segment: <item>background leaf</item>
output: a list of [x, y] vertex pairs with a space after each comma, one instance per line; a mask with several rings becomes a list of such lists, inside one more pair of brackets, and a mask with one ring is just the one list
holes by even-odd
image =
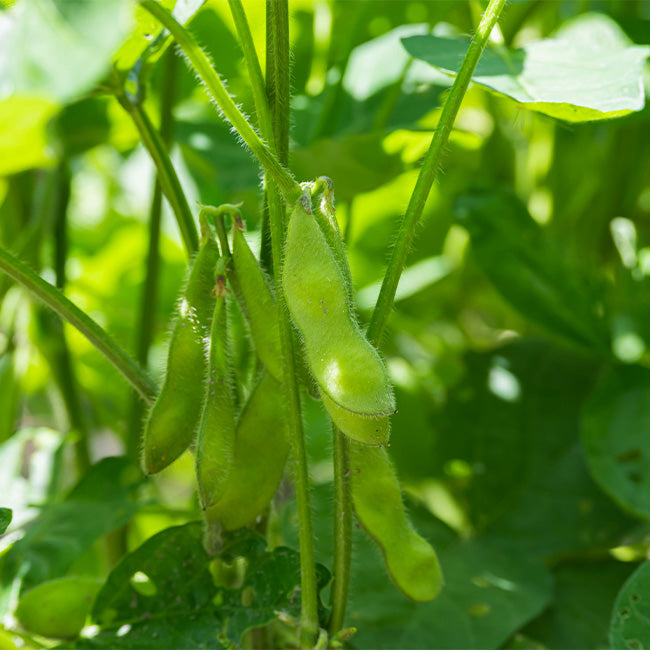
[[646, 519], [650, 519], [650, 498], [648, 491], [650, 484], [650, 444], [647, 434], [650, 423], [650, 370], [636, 366], [613, 366], [604, 372], [585, 406], [582, 424], [582, 437], [588, 464], [593, 477], [604, 490], [626, 509]]
[[646, 561], [640, 566], [626, 582], [618, 595], [613, 610], [610, 631], [610, 643], [612, 648], [643, 648], [650, 644], [650, 562]]
[[[521, 49], [511, 50], [493, 47], [486, 49], [472, 77], [473, 81], [491, 90], [512, 98], [526, 108], [571, 122], [605, 119], [640, 110], [644, 105], [642, 75], [644, 61], [650, 53], [650, 47], [635, 46], [616, 23], [605, 14], [583, 14], [563, 25], [554, 38], [532, 42]], [[466, 38], [444, 38], [431, 35], [416, 35], [402, 39], [405, 48], [411, 55], [447, 72], [455, 73], [459, 67], [469, 42]]]

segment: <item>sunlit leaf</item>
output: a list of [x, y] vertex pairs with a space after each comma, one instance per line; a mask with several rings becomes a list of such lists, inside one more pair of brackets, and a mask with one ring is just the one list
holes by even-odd
[[[582, 14], [564, 25], [553, 38], [534, 42], [516, 50], [508, 50], [501, 47], [489, 46], [481, 57], [473, 76], [473, 81], [495, 92], [511, 97], [525, 108], [537, 111], [566, 121], [577, 122], [612, 118], [642, 109], [645, 101], [642, 78], [644, 61], [650, 54], [650, 47], [634, 45], [614, 20], [604, 14]], [[413, 56], [449, 73], [456, 73], [469, 44], [467, 38], [445, 38], [428, 35], [415, 35], [401, 40], [405, 48]]]

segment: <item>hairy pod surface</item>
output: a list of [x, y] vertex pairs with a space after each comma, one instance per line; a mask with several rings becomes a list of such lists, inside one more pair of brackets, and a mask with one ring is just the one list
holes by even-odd
[[414, 530], [406, 515], [398, 480], [385, 449], [367, 447], [351, 441], [350, 445], [351, 491], [354, 508], [359, 521], [381, 549], [389, 574], [395, 585], [410, 599], [421, 602], [430, 601], [437, 597], [443, 585], [442, 573], [436, 553], [429, 543]]
[[210, 321], [214, 308], [215, 269], [219, 254], [217, 244], [212, 234], [207, 234], [205, 240], [196, 256], [183, 294], [178, 305], [178, 317], [174, 326], [170, 343], [164, 384], [146, 422], [143, 436], [142, 461], [143, 470], [148, 474], [158, 473], [179, 457], [192, 442], [201, 416], [204, 394], [203, 388], [207, 370], [205, 344], [210, 332]]
[[216, 300], [211, 329], [210, 341], [208, 379], [206, 385], [206, 396], [197, 436], [195, 466], [200, 503], [204, 509], [213, 505], [221, 499], [226, 489], [234, 461], [236, 422], [235, 406], [232, 385], [232, 374], [229, 355], [227, 331], [227, 318], [225, 277], [217, 275]]
[[[372, 417], [386, 416], [394, 412], [395, 404], [391, 386], [383, 362], [375, 349], [360, 331], [352, 312], [346, 277], [346, 269], [341, 269], [333, 252], [314, 217], [308, 213], [299, 201], [290, 217], [287, 236], [283, 284], [288, 308], [295, 323], [303, 337], [308, 364], [322, 394], [341, 409], [331, 417], [341, 420], [342, 410], [350, 412], [347, 420], [353, 420], [354, 414]], [[341, 427], [342, 431], [351, 437], [367, 444], [388, 444], [388, 427], [384, 439], [374, 434], [371, 440], [363, 438], [364, 426], [360, 426], [357, 434], [357, 428]]]
[[289, 444], [284, 415], [284, 403], [282, 385], [274, 379], [270, 373], [265, 372], [251, 394], [238, 420], [235, 439], [234, 461], [229, 480], [222, 498], [205, 512], [207, 523], [217, 522], [226, 530], [233, 530], [251, 523], [263, 512], [275, 494], [284, 470], [289, 450]]
[[341, 407], [328, 397], [327, 393], [322, 393], [321, 397], [323, 405], [334, 424], [349, 437], [370, 446], [382, 446], [387, 444], [390, 436], [390, 421], [388, 416], [369, 416], [351, 412]]
[[268, 281], [255, 256], [248, 244], [241, 229], [235, 227], [233, 234], [233, 264], [238, 279], [254, 345], [261, 361], [276, 380], [282, 381], [283, 375], [278, 309]]

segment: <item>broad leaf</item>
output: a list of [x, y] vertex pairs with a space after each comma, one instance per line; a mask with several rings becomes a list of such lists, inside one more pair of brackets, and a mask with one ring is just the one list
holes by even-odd
[[[111, 574], [96, 599], [92, 614], [93, 621], [100, 628], [93, 636], [79, 641], [79, 648], [213, 648], [238, 646], [246, 630], [276, 620], [278, 610], [296, 618], [300, 611], [300, 567], [298, 553], [282, 546], [268, 553], [264, 539], [246, 528], [227, 538], [222, 552], [211, 560], [203, 548], [203, 525], [197, 522], [163, 530], [124, 558]], [[319, 588], [329, 581], [329, 573], [319, 566]]]
[[18, 2], [7, 12], [1, 15], [0, 32], [4, 34], [0, 42], [0, 100], [11, 94], [34, 96], [67, 101], [90, 89], [109, 69], [111, 56], [127, 34], [130, 27], [132, 4], [127, 0], [103, 0], [99, 2], [85, 2], [77, 0], [30, 0], [26, 2]]
[[648, 435], [650, 424], [650, 370], [636, 366], [614, 366], [604, 373], [585, 406], [582, 422], [582, 437], [589, 467], [594, 478], [602, 488], [626, 509], [639, 516], [650, 519], [650, 442]]
[[612, 648], [633, 648], [640, 649], [650, 647], [650, 561], [645, 561], [628, 580], [619, 593], [615, 603], [612, 615], [610, 630], [610, 643]]
[[593, 362], [543, 341], [517, 340], [490, 353], [466, 355], [466, 377], [450, 393], [448, 405], [437, 417], [437, 452], [443, 464], [456, 463], [466, 468], [467, 475], [460, 480], [448, 476], [447, 481], [460, 503], [467, 503], [471, 526], [515, 549], [547, 558], [558, 554], [605, 548], [622, 543], [622, 536], [637, 523], [623, 514], [590, 478], [579, 437], [581, 409], [597, 376], [598, 366]]
[[[606, 119], [641, 110], [644, 106], [644, 93], [642, 80], [644, 61], [650, 53], [650, 46], [635, 46], [618, 25], [608, 16], [594, 13], [582, 15], [567, 23], [558, 31], [555, 37], [531, 43], [520, 49], [513, 50], [492, 46], [486, 48], [474, 72], [473, 81], [495, 92], [512, 98], [524, 107], [564, 120], [572, 122]], [[423, 60], [437, 68], [453, 74], [457, 72], [469, 45], [468, 38], [443, 38], [430, 35], [417, 35], [402, 39], [403, 45], [413, 57]]]
[[576, 343], [603, 351], [609, 349], [607, 328], [601, 314], [603, 307], [602, 278], [591, 270], [582, 267], [560, 241], [555, 241], [532, 219], [519, 199], [510, 192], [478, 189], [458, 199], [456, 210], [460, 223], [468, 229], [471, 235], [473, 252], [479, 264], [495, 286], [512, 305], [526, 317], [550, 331]]
[[550, 606], [543, 614], [524, 629], [526, 635], [542, 643], [548, 648], [608, 648], [609, 622], [613, 603], [621, 586], [635, 568], [634, 564], [608, 560], [603, 561], [579, 562], [558, 565], [553, 574], [554, 580], [554, 599]]
[[3, 557], [0, 566], [0, 583], [5, 589], [18, 575], [22, 580], [23, 588], [28, 589], [44, 581], [64, 575], [78, 558], [101, 536], [125, 524], [140, 507], [135, 500], [135, 493], [144, 480], [139, 470], [124, 457], [105, 458], [93, 466], [63, 502], [45, 506], [37, 517], [27, 525], [25, 533]]

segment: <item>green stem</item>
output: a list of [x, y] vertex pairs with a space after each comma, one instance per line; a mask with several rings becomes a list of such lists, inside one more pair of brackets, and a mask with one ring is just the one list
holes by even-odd
[[152, 402], [157, 392], [157, 386], [141, 367], [92, 319], [69, 300], [58, 290], [44, 280], [32, 269], [5, 249], [0, 246], [0, 269], [28, 290], [62, 318], [80, 331], [108, 360], [141, 395], [147, 402]]
[[284, 381], [288, 426], [292, 448], [293, 474], [297, 506], [301, 571], [301, 642], [304, 647], [312, 648], [319, 632], [318, 609], [318, 597], [315, 564], [314, 533], [313, 528], [309, 477], [298, 386], [296, 375], [293, 332], [289, 319], [284, 294], [281, 288], [281, 277], [284, 253], [285, 228], [282, 219], [282, 204], [276, 188], [272, 183], [266, 187], [269, 200], [270, 223], [274, 274], [276, 280], [278, 309], [280, 316], [280, 329], [282, 353], [284, 361]]
[[250, 29], [241, 0], [228, 0], [231, 12], [233, 18], [248, 71], [260, 130], [262, 135], [269, 143], [271, 150], [274, 150], [271, 139], [272, 125], [271, 115], [266, 97], [265, 83]]
[[333, 636], [343, 628], [344, 623], [348, 597], [351, 562], [352, 522], [352, 505], [349, 480], [350, 470], [349, 450], [347, 437], [333, 426], [334, 448], [334, 533], [333, 584], [331, 590], [331, 613], [328, 627], [330, 636]]
[[236, 105], [217, 73], [213, 70], [207, 57], [187, 30], [175, 20], [163, 6], [153, 0], [140, 0], [141, 6], [151, 13], [164, 27], [170, 31], [197, 73], [204, 83], [209, 93], [220, 108], [226, 118], [232, 125], [265, 169], [277, 184], [288, 203], [294, 203], [301, 195], [300, 186], [289, 172], [278, 160], [267, 145], [263, 142]]
[[441, 116], [429, 149], [426, 155], [398, 233], [374, 312], [367, 333], [368, 339], [375, 344], [379, 342], [391, 310], [399, 280], [409, 251], [427, 198], [441, 163], [443, 154], [456, 117], [476, 66], [488, 40], [490, 34], [498, 19], [506, 0], [490, 0], [472, 40], [443, 107]]
[[[155, 312], [160, 259], [159, 249], [162, 207], [162, 186], [160, 180], [160, 173], [156, 173], [149, 217], [149, 233], [145, 281], [141, 297], [138, 332], [136, 347], [136, 359], [143, 368], [147, 368], [149, 351], [154, 334]], [[173, 109], [176, 81], [176, 57], [172, 51], [167, 51], [163, 60], [163, 76], [160, 101], [160, 139], [166, 152], [169, 148], [173, 123]], [[143, 405], [134, 393], [127, 434], [127, 453], [132, 458], [137, 458], [143, 414]]]
[[290, 122], [290, 65], [289, 20], [288, 4], [287, 0], [267, 0], [267, 29], [271, 30], [270, 37], [272, 45], [272, 56], [267, 61], [268, 78], [267, 88], [271, 95], [269, 103], [271, 114], [275, 146], [279, 162], [286, 166], [288, 162]]
[[127, 96], [117, 97], [121, 104], [131, 117], [140, 135], [142, 142], [149, 153], [156, 167], [158, 178], [163, 191], [171, 206], [177, 221], [186, 251], [191, 257], [198, 249], [198, 235], [195, 223], [183, 190], [166, 148], [161, 137], [152, 124], [140, 101], [133, 102]]

